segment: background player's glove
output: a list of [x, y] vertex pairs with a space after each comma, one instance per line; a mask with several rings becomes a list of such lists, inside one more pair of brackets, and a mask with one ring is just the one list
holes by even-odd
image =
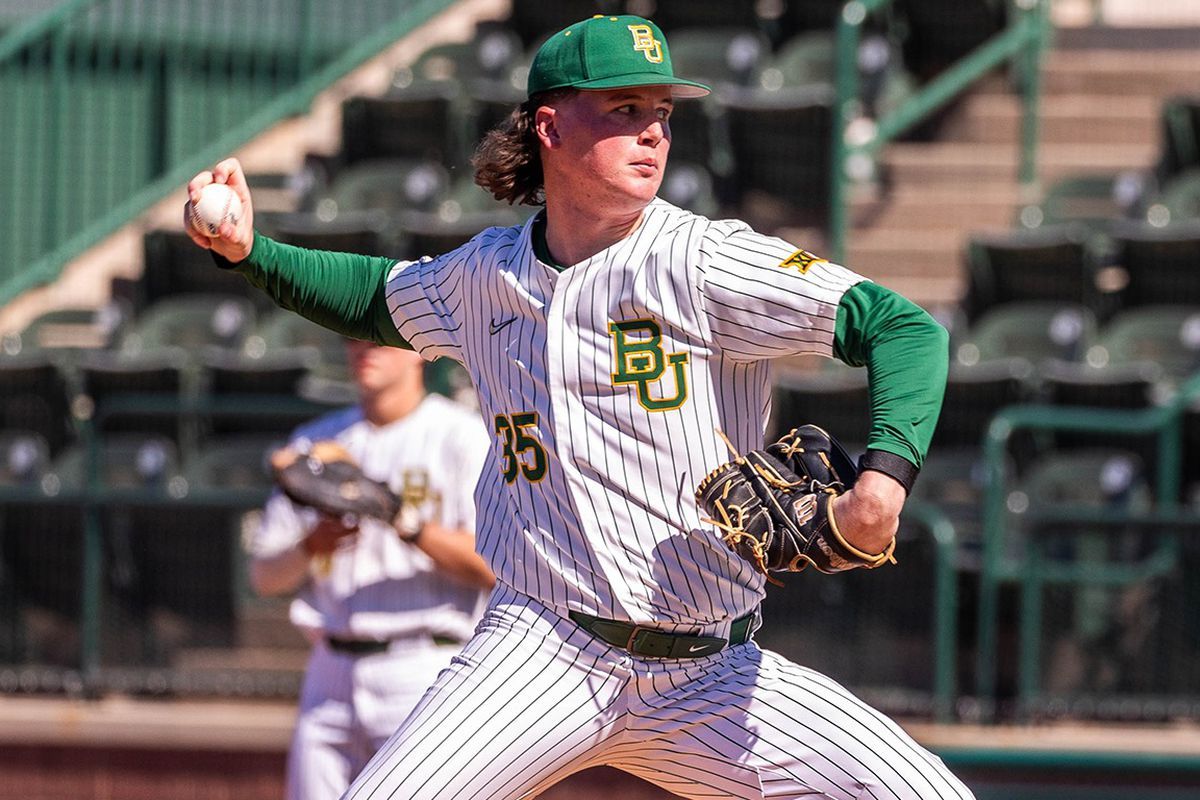
[[295, 503], [313, 508], [335, 518], [370, 516], [392, 524], [401, 509], [401, 499], [385, 484], [366, 477], [350, 454], [339, 443], [332, 441], [319, 441], [304, 449], [287, 448], [274, 454], [271, 461], [276, 482], [284, 493]]
[[894, 540], [882, 554], [871, 554], [860, 551], [843, 538], [830, 509], [833, 498], [851, 488], [858, 472], [842, 447], [823, 429], [807, 424], [790, 431], [764, 450], [755, 450], [715, 469], [700, 483], [696, 491], [697, 502], [711, 524], [718, 526], [727, 545], [765, 574], [775, 571], [800, 571], [811, 565], [823, 573], [833, 573], [861, 567], [874, 568], [892, 560]]

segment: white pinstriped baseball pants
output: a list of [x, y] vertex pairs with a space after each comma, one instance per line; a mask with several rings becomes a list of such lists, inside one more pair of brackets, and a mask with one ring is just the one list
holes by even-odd
[[301, 693], [298, 718], [288, 756], [286, 800], [336, 800], [343, 795], [351, 781], [412, 710], [458, 648], [435, 645], [430, 638], [415, 638], [395, 641], [387, 652], [357, 656], [334, 652], [321, 642], [314, 645]]
[[694, 660], [643, 659], [610, 646], [532, 600], [500, 586], [473, 639], [424, 696], [413, 713], [368, 764], [345, 797], [351, 800], [508, 800], [531, 797], [576, 771], [603, 764], [625, 770], [680, 796], [690, 798], [814, 798], [894, 800], [965, 800], [973, 796], [934, 756], [919, 746], [893, 722], [826, 677], [749, 643]]

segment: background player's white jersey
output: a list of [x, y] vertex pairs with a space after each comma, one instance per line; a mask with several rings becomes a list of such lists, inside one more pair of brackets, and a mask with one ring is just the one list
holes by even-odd
[[389, 306], [401, 334], [426, 357], [445, 356], [461, 361], [472, 375], [494, 442], [477, 491], [479, 548], [501, 582], [548, 605], [561, 615], [574, 608], [603, 617], [659, 623], [660, 627], [727, 620], [754, 610], [761, 598], [763, 578], [701, 523], [693, 492], [699, 480], [730, 456], [714, 429], [721, 428], [742, 453], [760, 446], [770, 398], [769, 358], [804, 352], [831, 356], [838, 302], [862, 277], [734, 221], [711, 221], [658, 200], [648, 206], [638, 229], [619, 243], [562, 272], [537, 260], [531, 242], [531, 225], [485, 231], [468, 244], [435, 260], [397, 264], [388, 278]]
[[[299, 592], [291, 607], [292, 621], [313, 638], [329, 635], [355, 639], [388, 640], [426, 634], [465, 640], [471, 635], [485, 598], [483, 593], [447, 579], [419, 549], [400, 540], [394, 528], [378, 520], [363, 519], [351, 546], [341, 548], [327, 558], [313, 558], [309, 580]], [[410, 415], [381, 427], [365, 420], [358, 405], [326, 415], [297, 430], [295, 438], [338, 440], [358, 462], [367, 476], [386, 482], [409, 502], [427, 503], [432, 519], [447, 527], [474, 530], [475, 512], [471, 494], [486, 453], [486, 432], [477, 414], [432, 393]], [[297, 507], [278, 491], [266, 505], [263, 523], [251, 545], [257, 555], [268, 556], [294, 547], [316, 520], [315, 510]]]

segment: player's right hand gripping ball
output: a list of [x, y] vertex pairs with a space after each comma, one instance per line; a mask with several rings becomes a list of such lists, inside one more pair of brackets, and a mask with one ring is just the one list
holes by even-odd
[[323, 513], [337, 518], [370, 516], [391, 523], [400, 511], [402, 499], [385, 484], [366, 477], [350, 454], [339, 443], [332, 441], [318, 441], [303, 450], [288, 448], [277, 453], [271, 459], [275, 479], [282, 491], [295, 503], [313, 508]]
[[863, 567], [874, 568], [893, 560], [894, 540], [882, 554], [869, 554], [855, 548], [841, 535], [831, 510], [831, 501], [853, 485], [858, 472], [842, 447], [828, 433], [815, 425], [805, 425], [790, 431], [764, 450], [755, 450], [715, 469], [699, 485], [695, 493], [700, 508], [721, 531], [725, 544], [765, 574], [782, 571], [800, 571], [811, 565], [825, 574]]

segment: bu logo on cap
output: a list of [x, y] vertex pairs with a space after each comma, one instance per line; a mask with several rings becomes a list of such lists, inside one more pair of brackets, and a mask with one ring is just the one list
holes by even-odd
[[663, 63], [663, 54], [660, 42], [654, 38], [653, 30], [648, 25], [640, 24], [635, 24], [627, 26], [633, 36], [635, 50], [643, 53], [647, 61], [654, 63]]

